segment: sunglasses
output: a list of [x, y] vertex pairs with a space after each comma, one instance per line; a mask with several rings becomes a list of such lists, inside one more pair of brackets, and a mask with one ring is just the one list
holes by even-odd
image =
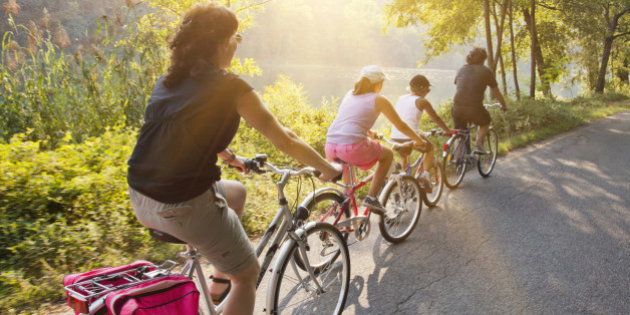
[[235, 39], [239, 45], [241, 43], [243, 39], [243, 35], [239, 33], [238, 32], [235, 36]]

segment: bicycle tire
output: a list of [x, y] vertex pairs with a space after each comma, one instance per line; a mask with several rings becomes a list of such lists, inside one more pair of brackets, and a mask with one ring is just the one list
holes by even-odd
[[[437, 159], [434, 159], [433, 164], [429, 172], [430, 176], [430, 180], [432, 185], [432, 193], [427, 193], [424, 189], [422, 194], [423, 200], [428, 207], [435, 207], [439, 201], [443, 190], [444, 184], [444, 177], [442, 168], [440, 164]], [[416, 175], [416, 180], [419, 176], [419, 171]]]
[[[422, 190], [414, 177], [407, 175], [401, 175], [391, 178], [384, 188], [381, 200], [382, 204], [387, 211], [382, 215], [379, 216], [379, 228], [382, 236], [388, 241], [392, 243], [399, 243], [405, 240], [411, 233], [415, 227], [420, 217], [422, 205]], [[402, 228], [398, 233], [398, 227]]]
[[[338, 213], [337, 211], [344, 211], [340, 219], [350, 218], [350, 209], [346, 206], [344, 209], [341, 205], [345, 199], [345, 197], [340, 191], [329, 190], [318, 194], [312, 199], [304, 205], [309, 211], [310, 216], [316, 219], [320, 222], [324, 222], [332, 224]], [[299, 255], [295, 257], [297, 265], [303, 270], [305, 270], [304, 264]], [[340, 231], [345, 241], [347, 242], [349, 235], [349, 231]], [[320, 218], [325, 214], [332, 211], [334, 213], [327, 217], [325, 221], [320, 221]], [[336, 259], [338, 254], [331, 256], [331, 259]], [[313, 266], [317, 269], [319, 266]]]
[[[317, 272], [313, 271], [313, 273], [323, 288], [324, 292], [317, 292], [317, 286], [312, 280], [308, 272], [296, 266], [296, 255], [301, 255], [299, 242], [294, 242], [290, 249], [279, 257], [280, 268], [276, 270], [271, 282], [269, 290], [274, 294], [270, 301], [273, 301], [273, 305], [268, 305], [271, 314], [289, 313], [294, 314], [340, 314], [344, 310], [349, 288], [350, 272], [350, 259], [348, 247], [340, 231], [335, 227], [327, 223], [318, 222], [306, 227], [302, 237], [306, 244], [305, 251], [309, 257], [309, 262], [316, 262], [318, 257], [339, 254], [337, 259], [323, 258], [330, 263]], [[336, 248], [329, 250], [330, 246]]]
[[484, 137], [482, 145], [483, 149], [492, 153], [488, 154], [480, 155], [477, 162], [477, 167], [479, 172], [482, 177], [488, 177], [493, 170], [496, 163], [498, 148], [498, 139], [495, 129], [490, 128], [486, 136]]
[[[452, 143], [448, 146], [446, 154], [443, 160], [443, 167], [442, 167], [444, 178], [444, 184], [451, 189], [457, 188], [462, 181], [466, 172], [467, 164], [466, 160], [463, 158], [466, 154], [467, 148], [466, 149], [465, 137], [461, 136], [457, 136]], [[456, 154], [458, 147], [461, 152]]]

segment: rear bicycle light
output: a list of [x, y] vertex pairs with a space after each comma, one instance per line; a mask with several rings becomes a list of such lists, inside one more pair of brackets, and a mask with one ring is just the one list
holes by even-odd
[[72, 295], [69, 295], [68, 300], [68, 306], [69, 306], [74, 310], [80, 314], [88, 314], [89, 312], [89, 308], [88, 303], [85, 299], [78, 298]]

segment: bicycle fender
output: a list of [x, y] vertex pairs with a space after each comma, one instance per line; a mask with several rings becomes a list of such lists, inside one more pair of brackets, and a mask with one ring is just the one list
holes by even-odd
[[303, 201], [300, 205], [301, 206], [308, 208], [308, 205], [310, 205], [316, 197], [323, 194], [330, 193], [337, 194], [341, 199], [345, 198], [343, 194], [337, 189], [332, 187], [325, 187], [315, 191], [314, 193], [308, 195]]
[[[266, 305], [265, 310], [266, 314], [274, 314], [272, 309], [274, 302], [275, 296], [275, 289], [277, 285], [281, 275], [279, 273], [282, 267], [282, 263], [287, 259], [291, 251], [296, 244], [296, 240], [290, 237], [289, 236], [282, 246], [279, 252], [270, 275], [269, 281], [267, 289]], [[302, 237], [306, 232], [310, 228], [318, 222], [310, 222], [302, 227], [297, 229], [295, 233], [298, 237]]]

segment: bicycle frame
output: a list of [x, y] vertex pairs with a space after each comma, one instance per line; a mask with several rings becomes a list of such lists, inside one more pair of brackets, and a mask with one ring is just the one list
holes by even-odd
[[[289, 244], [281, 245], [285, 240], [290, 239], [296, 243], [301, 244], [301, 235], [305, 232], [305, 228], [297, 228], [297, 224], [291, 212], [286, 198], [284, 194], [284, 188], [288, 182], [291, 176], [300, 175], [299, 172], [279, 170], [269, 163], [264, 163], [266, 167], [278, 173], [282, 173], [281, 179], [276, 183], [278, 194], [279, 207], [272, 221], [255, 249], [256, 255], [259, 259], [267, 244], [271, 239], [271, 244], [266, 252], [263, 260], [261, 264], [261, 270], [255, 287], [258, 288], [268, 270], [273, 258], [278, 250], [285, 250], [289, 248]], [[211, 315], [221, 314], [226, 301], [215, 306], [210, 295], [208, 287], [201, 266], [197, 249], [187, 244], [187, 250], [179, 255], [187, 260], [180, 273], [190, 278], [196, 273], [208, 308]], [[314, 282], [317, 290], [323, 291], [323, 286], [317, 280], [312, 268], [308, 268], [309, 275]], [[299, 248], [302, 258], [305, 259], [306, 266], [310, 266], [306, 252], [305, 246], [300, 244]], [[273, 293], [268, 289], [267, 296], [267, 303], [273, 299]], [[272, 270], [278, 270], [275, 266]], [[272, 311], [267, 308], [267, 312]]]
[[458, 157], [466, 157], [466, 153], [470, 150], [469, 145], [470, 147], [470, 132], [478, 126], [474, 125], [464, 129], [456, 130], [452, 130], [453, 134], [446, 142], [443, 147], [443, 158], [446, 158], [448, 153], [448, 148], [455, 144], [456, 139], [461, 138], [457, 135], [461, 135], [464, 137], [464, 141], [460, 141], [459, 143], [456, 143], [455, 152], [458, 152]]

